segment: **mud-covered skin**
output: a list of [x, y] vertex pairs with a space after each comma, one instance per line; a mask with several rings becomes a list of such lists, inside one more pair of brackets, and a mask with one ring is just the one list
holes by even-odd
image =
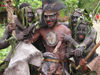
[[[8, 47], [10, 45], [9, 42], [10, 41], [6, 41], [11, 37], [12, 37], [12, 33], [13, 29], [15, 29], [16, 37], [18, 41], [23, 41], [23, 40], [28, 38], [31, 36], [27, 34], [31, 33], [29, 32], [33, 32], [31, 31], [34, 26], [34, 24], [32, 20], [34, 19], [34, 14], [32, 9], [30, 5], [31, 4], [26, 3], [22, 3], [20, 6], [18, 11], [20, 12], [16, 14], [18, 15], [16, 16], [14, 16], [14, 22], [16, 23], [12, 24], [12, 23], [8, 25], [7, 26], [5, 30], [5, 32], [3, 36], [0, 40], [0, 49], [2, 49]], [[23, 20], [22, 22], [23, 18], [22, 18], [23, 16], [26, 20], [27, 17], [28, 22], [27, 26], [25, 22], [24, 20], [24, 27], [23, 24]], [[20, 13], [21, 15], [19, 18]], [[31, 23], [31, 25], [28, 24]]]
[[[53, 50], [54, 50], [56, 46], [49, 46], [46, 42], [46, 36], [49, 32], [54, 31], [57, 35], [57, 37], [58, 41], [62, 41], [62, 44], [59, 50], [60, 52], [61, 50], [60, 55], [62, 56], [63, 54], [64, 53], [65, 53], [66, 48], [66, 44], [63, 38], [62, 39], [63, 35], [62, 33], [66, 33], [67, 35], [72, 33], [71, 32], [71, 31], [63, 25], [58, 25], [60, 24], [56, 25], [52, 28], [41, 28], [41, 29], [36, 32], [38, 33], [35, 33], [32, 39], [34, 42], [39, 36], [40, 35], [41, 35], [43, 39], [46, 49], [46, 52], [53, 52]], [[62, 57], [62, 58], [63, 58], [64, 57]]]
[[[78, 65], [79, 65], [79, 63], [80, 59], [85, 58], [92, 49], [96, 44], [97, 33], [95, 29], [94, 28], [90, 26], [89, 30], [90, 29], [87, 33], [87, 30], [85, 30], [87, 27], [88, 24], [87, 24], [85, 25], [82, 26], [82, 25], [78, 27], [77, 26], [76, 39], [74, 36], [73, 38], [69, 36], [70, 37], [64, 38], [68, 41], [69, 39], [69, 42], [73, 45], [69, 45], [68, 50], [67, 48], [68, 52], [68, 54], [67, 52], [68, 57], [73, 57], [75, 61], [75, 64]], [[95, 51], [94, 53], [87, 61], [87, 63], [91, 62], [97, 55]], [[70, 54], [72, 51], [73, 53], [70, 55]], [[79, 71], [80, 73], [82, 72], [80, 71]], [[84, 28], [85, 26], [86, 28]], [[76, 52], [73, 52], [74, 51]]]
[[[24, 23], [24, 27], [23, 24], [21, 17], [17, 16], [21, 14], [19, 12], [16, 17], [15, 15], [14, 18], [15, 22], [14, 20], [15, 24], [14, 22], [15, 28], [13, 28], [13, 26], [10, 27], [8, 24], [5, 30], [5, 32], [3, 36], [0, 40], [0, 50], [8, 47], [9, 46], [10, 46], [9, 40], [8, 42], [7, 40], [12, 37], [12, 33], [13, 29], [15, 29], [15, 32], [17, 40], [16, 46], [19, 42], [29, 39], [31, 36], [31, 34], [34, 34], [34, 31], [33, 30], [35, 29], [35, 25], [33, 19], [34, 21], [34, 15], [33, 10], [32, 10], [30, 5], [27, 3], [23, 3], [22, 5], [21, 3], [20, 9], [18, 11], [22, 9], [24, 7], [25, 8], [26, 7], [30, 7], [28, 8], [27, 9], [27, 13], [25, 13], [23, 14], [26, 19], [26, 15], [27, 17], [28, 22], [30, 25], [27, 24], [27, 27], [25, 24], [27, 23]], [[35, 43], [32, 44], [43, 52], [46, 51], [43, 49], [45, 49], [41, 40], [40, 39], [42, 38], [38, 39]], [[5, 61], [9, 62], [11, 59], [12, 54], [12, 50], [11, 49], [7, 56], [5, 60], [4, 59], [4, 63]], [[14, 24], [10, 24], [12, 25]], [[10, 28], [12, 27], [12, 29]]]
[[[16, 36], [19, 42], [20, 41], [21, 41], [27, 38], [29, 38], [24, 36], [25, 34], [23, 33], [26, 33], [24, 28], [22, 26], [20, 22], [17, 17], [15, 17], [15, 21], [16, 27], [15, 28]], [[2, 49], [8, 47], [10, 45], [8, 41], [5, 40], [9, 39], [12, 35], [12, 32], [10, 30], [8, 25], [5, 30], [4, 34], [0, 41], [0, 49]], [[33, 23], [33, 25], [34, 25], [34, 24]], [[29, 29], [29, 31], [30, 31], [30, 30]], [[27, 32], [28, 32], [28, 31], [27, 30]]]
[[[67, 44], [64, 40], [63, 35], [64, 37], [63, 33], [67, 34], [66, 35], [70, 34], [71, 36], [71, 32], [70, 29], [65, 26], [58, 23], [58, 19], [59, 13], [55, 11], [51, 11], [53, 10], [51, 6], [52, 5], [47, 4], [49, 5], [49, 9], [48, 6], [44, 8], [46, 9], [43, 10], [42, 18], [42, 22], [43, 20], [42, 24], [45, 23], [45, 26], [40, 28], [40, 29], [36, 31], [31, 40], [33, 41], [31, 42], [35, 42], [38, 38], [40, 36], [42, 36], [43, 42], [46, 49], [46, 53], [47, 52], [54, 53], [55, 55], [56, 58], [60, 60], [62, 59], [62, 60], [66, 58], [66, 56], [65, 56], [67, 51], [66, 48], [66, 44]], [[47, 75], [49, 74], [50, 75], [55, 74], [55, 70], [53, 68], [57, 69], [56, 68], [58, 67], [54, 64], [50, 65], [52, 66], [48, 66], [50, 67], [50, 72], [47, 73]], [[60, 46], [55, 53], [54, 52], [55, 47], [57, 46], [60, 41], [61, 43], [61, 45]], [[45, 62], [44, 63], [45, 65]], [[61, 69], [60, 70], [61, 72]]]
[[72, 15], [71, 19], [72, 29], [74, 29], [76, 27], [77, 23], [79, 17], [83, 15], [82, 14], [78, 12], [74, 12]]
[[[95, 29], [90, 25], [89, 24], [86, 20], [84, 23], [84, 25], [80, 25], [82, 26], [78, 25], [78, 22], [79, 18], [81, 23], [81, 20], [85, 21], [81, 18], [80, 18], [82, 15], [85, 16], [84, 13], [86, 12], [82, 11], [79, 11], [82, 9], [77, 10], [77, 8], [73, 13], [71, 17], [71, 23], [72, 37], [74, 39], [69, 39], [70, 42], [73, 43], [74, 47], [72, 47], [72, 50], [76, 50], [75, 54], [73, 55], [77, 56], [81, 56], [83, 53], [83, 57], [84, 57], [90, 52], [88, 51], [92, 51], [91, 50], [96, 43], [96, 41], [97, 33]], [[92, 60], [93, 56], [94, 58], [95, 52], [94, 54], [89, 60], [89, 61]], [[69, 50], [71, 48], [70, 46]], [[77, 26], [77, 31], [76, 29]], [[77, 63], [77, 60], [76, 61]], [[78, 66], [78, 63], [77, 64]]]

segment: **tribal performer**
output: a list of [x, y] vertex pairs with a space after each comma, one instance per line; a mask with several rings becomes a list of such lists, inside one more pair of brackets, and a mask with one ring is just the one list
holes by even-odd
[[[44, 53], [44, 61], [42, 66], [42, 72], [43, 72], [43, 74], [45, 74], [45, 75], [53, 75], [54, 74], [55, 75], [55, 74], [62, 75], [63, 73], [66, 73], [66, 75], [70, 74], [68, 72], [70, 72], [68, 71], [68, 67], [67, 66], [68, 66], [68, 62], [67, 63], [66, 52], [68, 51], [66, 50], [66, 44], [68, 44], [64, 41], [64, 38], [63, 38], [63, 33], [65, 33], [66, 35], [71, 35], [71, 32], [70, 29], [65, 26], [58, 23], [58, 17], [59, 17], [59, 10], [61, 10], [62, 8], [64, 8], [64, 4], [58, 0], [49, 0], [49, 2], [43, 6], [43, 13], [42, 13], [42, 22], [41, 22], [41, 28], [35, 32], [35, 34], [33, 35], [32, 39], [30, 39], [31, 42], [35, 42], [38, 38], [41, 35], [43, 39], [44, 45], [46, 49], [46, 52]], [[66, 63], [67, 64], [67, 66], [64, 66], [65, 64], [64, 63]], [[67, 67], [66, 69], [65, 67]], [[49, 57], [51, 57], [49, 58]]]
[[[27, 39], [29, 39], [34, 32], [35, 28], [36, 30], [36, 25], [34, 20], [35, 18], [33, 10], [30, 4], [26, 3], [22, 3], [19, 8], [17, 16], [14, 17], [15, 22], [16, 23], [7, 25], [6, 30], [5, 28], [5, 32], [3, 36], [0, 41], [0, 49], [6, 48], [10, 45], [11, 45], [10, 41], [8, 40], [12, 40], [14, 38], [13, 42], [14, 41], [16, 41], [12, 43], [15, 44], [15, 49], [12, 49], [7, 56], [5, 60], [5, 61], [9, 62], [9, 64], [7, 68], [4, 73], [4, 75], [30, 75], [29, 71], [29, 67], [28, 64], [31, 64], [36, 66], [40, 66], [42, 60], [42, 56], [41, 52], [30, 43], [27, 43]], [[14, 29], [15, 31], [15, 37], [13, 37], [12, 32]], [[37, 62], [39, 63], [36, 63]]]
[[[75, 52], [75, 56], [81, 56], [82, 53], [83, 55], [84, 50], [86, 50], [84, 55], [88, 53], [88, 51], [92, 49], [93, 47], [96, 43], [97, 32], [96, 31], [92, 26], [91, 22], [89, 22], [86, 16], [86, 14], [89, 14], [85, 12], [87, 11], [80, 9], [76, 9], [73, 13], [71, 17], [71, 21], [70, 28], [72, 31], [72, 37], [67, 38], [69, 37], [68, 36], [64, 39], [71, 41], [69, 42], [75, 43], [73, 44], [76, 49], [77, 50], [79, 50]], [[91, 49], [88, 50], [87, 50], [90, 46]], [[91, 48], [91, 46], [93, 42], [93, 46]], [[71, 39], [72, 38], [74, 39]]]
[[[96, 37], [97, 34], [94, 28], [92, 27], [91, 26], [88, 22], [83, 19], [84, 20], [80, 20], [79, 25], [76, 26], [75, 31], [75, 37], [74, 38], [78, 43], [80, 47], [77, 48], [77, 46], [75, 50], [79, 50], [83, 53], [77, 53], [76, 52], [75, 57], [76, 64], [77, 66], [80, 59], [76, 57], [78, 56], [85, 57], [86, 57], [86, 56], [92, 49], [96, 44], [96, 39], [97, 35]], [[91, 58], [90, 56], [90, 59], [87, 61], [89, 62], [98, 54], [94, 53], [94, 56], [93, 54]], [[81, 56], [81, 55], [82, 55], [83, 56]]]
[[[74, 37], [73, 38], [75, 39], [72, 39], [71, 35], [69, 38], [67, 35], [65, 39], [68, 41], [69, 39], [69, 42], [73, 44], [73, 48], [72, 45], [70, 46], [68, 50], [70, 51], [68, 51], [70, 55], [70, 52], [74, 52], [69, 56], [73, 56], [74, 60], [75, 60], [75, 64], [78, 65], [81, 58], [85, 58], [86, 56], [92, 49], [96, 44], [96, 36], [97, 34], [94, 28], [92, 27], [91, 27], [90, 23], [89, 23], [83, 18], [79, 18], [79, 20], [74, 30], [75, 30], [74, 33]], [[87, 62], [89, 63], [93, 58], [97, 56], [96, 51], [88, 60]]]

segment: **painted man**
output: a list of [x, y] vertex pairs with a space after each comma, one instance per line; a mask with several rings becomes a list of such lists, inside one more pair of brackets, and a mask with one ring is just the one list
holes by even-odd
[[[67, 34], [66, 35], [70, 34], [71, 36], [71, 32], [70, 29], [65, 26], [58, 23], [59, 11], [60, 10], [63, 8], [64, 8], [64, 7], [63, 3], [59, 2], [61, 1], [55, 0], [55, 2], [51, 3], [50, 2], [46, 4], [43, 8], [42, 19], [41, 28], [35, 32], [35, 33], [30, 41], [33, 42], [37, 40], [40, 35], [42, 36], [43, 40], [46, 50], [47, 54], [48, 53], [47, 55], [51, 54], [55, 56], [56, 59], [54, 60], [57, 61], [55, 60], [59, 61], [55, 63], [55, 62], [53, 62], [54, 64], [50, 66], [49, 65], [48, 63], [48, 66], [44, 63], [47, 67], [46, 70], [47, 68], [46, 72], [43, 73], [46, 75], [50, 75], [58, 73], [59, 75], [63, 74], [62, 73], [61, 71], [60, 74], [59, 73], [57, 69], [59, 67], [60, 70], [61, 63], [60, 65], [61, 59], [63, 63], [66, 55], [65, 53], [66, 51], [66, 41], [65, 43], [64, 38], [61, 37], [63, 37], [63, 33]], [[50, 61], [51, 59], [51, 63], [53, 59], [51, 57]], [[49, 62], [48, 59], [46, 60]], [[57, 63], [58, 65], [58, 66], [56, 65]], [[46, 62], [45, 60], [44, 62]]]
[[[13, 27], [10, 26], [12, 25], [9, 25], [6, 27], [5, 32], [3, 36], [0, 41], [0, 49], [2, 49], [8, 47], [10, 45], [8, 41], [4, 41], [8, 39], [12, 36], [12, 30], [15, 29], [16, 33], [16, 36], [19, 41], [21, 41], [26, 38], [27, 38], [26, 35], [27, 37], [29, 30], [28, 32], [28, 27], [32, 28], [30, 27], [33, 26], [34, 26], [34, 22], [33, 21], [34, 17], [34, 13], [33, 10], [28, 3], [24, 3], [20, 6], [19, 11], [19, 12], [17, 16], [15, 16], [15, 22], [16, 26], [14, 25], [11, 26], [15, 26], [15, 28]], [[23, 10], [24, 11], [27, 10], [24, 14]]]
[[[92, 27], [90, 22], [86, 21], [82, 24], [84, 24], [84, 26], [81, 26], [78, 24], [82, 22], [80, 22], [83, 18], [84, 20], [85, 14], [84, 16], [85, 13], [81, 10], [77, 9], [77, 11], [76, 9], [72, 15], [71, 19], [71, 23], [72, 37], [74, 40], [74, 42], [71, 38], [70, 41], [70, 42], [74, 43], [74, 48], [75, 46], [76, 50], [79, 50], [75, 52], [75, 56], [81, 56], [81, 55], [83, 52], [85, 48], [86, 50], [93, 42], [95, 46], [96, 42], [97, 33], [93, 27]], [[80, 27], [84, 27], [85, 25], [85, 29], [84, 29]], [[85, 30], [88, 26], [88, 28], [85, 32]], [[65, 39], [69, 40], [68, 37]], [[90, 33], [88, 34], [83, 34], [85, 33]], [[90, 50], [94, 47], [91, 47], [91, 49], [88, 49]], [[86, 55], [88, 52], [88, 50], [87, 51]], [[77, 33], [80, 32], [82, 33]]]
[[[85, 58], [87, 55], [92, 49], [95, 45], [96, 43], [96, 33], [94, 29], [95, 28], [92, 28], [88, 22], [83, 19], [80, 19], [80, 20], [75, 28], [74, 36], [75, 36], [73, 40], [71, 36], [70, 36], [68, 40], [68, 36], [64, 39], [71, 41], [69, 42], [73, 44], [73, 49], [71, 44], [71, 48], [70, 46], [68, 50], [69, 50], [69, 53], [73, 52], [72, 55], [75, 61], [75, 64], [78, 65], [81, 58]], [[95, 53], [94, 52], [93, 56], [90, 57], [88, 61], [89, 62], [95, 57], [98, 55]]]
[[[15, 46], [15, 49], [12, 49], [9, 53], [5, 60], [5, 61], [9, 61], [9, 64], [7, 69], [5, 70], [4, 75], [24, 75], [22, 74], [27, 75], [31, 74], [29, 73], [29, 69], [28, 64], [34, 64], [31, 62], [35, 60], [31, 59], [32, 58], [34, 57], [32, 56], [38, 55], [36, 59], [38, 60], [38, 56], [40, 56], [38, 65], [39, 66], [41, 60], [41, 56], [42, 56], [40, 51], [39, 51], [31, 44], [27, 44], [26, 41], [27, 43], [27, 39], [29, 39], [34, 32], [35, 27], [36, 28], [34, 19], [35, 19], [34, 13], [32, 7], [31, 8], [30, 4], [26, 3], [22, 3], [19, 8], [19, 10], [17, 16], [15, 16], [15, 22], [14, 26], [13, 24], [7, 26], [5, 30], [5, 32], [3, 36], [0, 41], [0, 49], [2, 49], [7, 47], [11, 44], [10, 43], [8, 40], [12, 37], [12, 31], [15, 30], [16, 34], [16, 36], [17, 40], [15, 44], [14, 42]], [[18, 71], [15, 70], [18, 69]], [[22, 72], [23, 71], [25, 72]]]
[[[96, 44], [96, 36], [97, 34], [94, 28], [90, 26], [91, 25], [87, 22], [83, 20], [82, 20], [76, 28], [75, 31], [75, 38], [74, 38], [78, 43], [78, 44], [81, 46], [77, 48], [74, 50], [79, 50], [83, 53], [82, 54], [78, 53], [75, 54], [76, 61], [76, 65], [78, 65], [78, 63], [80, 59], [78, 57], [79, 60], [77, 60], [77, 56], [85, 57], [86, 57], [86, 56], [92, 49]], [[96, 53], [94, 53], [94, 55], [87, 61], [90, 62], [96, 55]], [[79, 54], [79, 55], [78, 56], [78, 54]], [[81, 55], [82, 55], [83, 56], [81, 56]], [[77, 63], [77, 61], [78, 61], [78, 62]]]

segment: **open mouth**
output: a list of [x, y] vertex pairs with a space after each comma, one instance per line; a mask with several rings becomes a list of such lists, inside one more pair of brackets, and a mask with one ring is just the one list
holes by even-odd
[[79, 35], [79, 38], [84, 38], [84, 36], [83, 35]]
[[28, 18], [28, 22], [31, 22], [33, 20], [30, 18]]
[[52, 25], [54, 23], [52, 22], [48, 22], [48, 25]]

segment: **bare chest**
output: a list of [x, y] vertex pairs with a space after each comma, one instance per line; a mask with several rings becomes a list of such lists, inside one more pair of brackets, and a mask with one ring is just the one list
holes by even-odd
[[62, 38], [64, 30], [60, 29], [62, 28], [56, 27], [58, 28], [54, 28], [50, 29], [52, 28], [44, 29], [41, 31], [41, 34], [46, 44], [50, 46], [55, 46], [58, 42], [59, 41], [63, 40], [63, 38]]

